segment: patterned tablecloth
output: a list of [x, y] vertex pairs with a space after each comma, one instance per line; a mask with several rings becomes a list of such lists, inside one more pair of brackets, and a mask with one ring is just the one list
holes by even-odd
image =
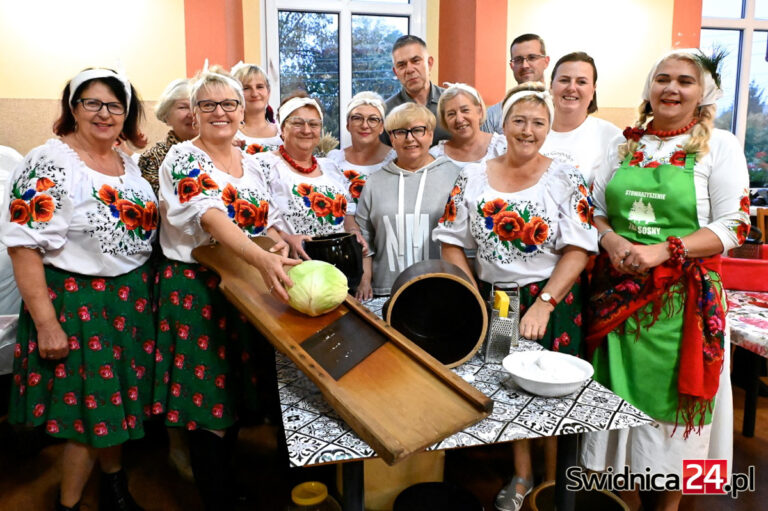
[[727, 290], [728, 307], [728, 317], [732, 343], [749, 350], [761, 356], [768, 358], [768, 292], [737, 291]]
[[[509, 380], [506, 372], [499, 364], [485, 364], [478, 355], [453, 371], [495, 401], [493, 414], [482, 421], [433, 445], [429, 450], [445, 449], [503, 442], [524, 438], [533, 438], [591, 431], [622, 429], [651, 423], [652, 419], [595, 381], [590, 380], [572, 395], [560, 398], [548, 398], [533, 396], [516, 387]], [[375, 456], [374, 451], [351, 430], [325, 400], [319, 390], [286, 356], [277, 353], [278, 386], [290, 463], [294, 466], [306, 466]], [[526, 351], [543, 349], [537, 343], [523, 340], [515, 350]], [[375, 299], [364, 304], [378, 314], [385, 299]]]

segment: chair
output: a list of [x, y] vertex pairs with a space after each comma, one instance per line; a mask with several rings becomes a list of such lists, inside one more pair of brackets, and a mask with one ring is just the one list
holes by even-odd
[[756, 213], [757, 220], [756, 221], [756, 226], [760, 231], [762, 236], [761, 240], [764, 244], [766, 241], [766, 218], [768, 215], [768, 208], [757, 208]]

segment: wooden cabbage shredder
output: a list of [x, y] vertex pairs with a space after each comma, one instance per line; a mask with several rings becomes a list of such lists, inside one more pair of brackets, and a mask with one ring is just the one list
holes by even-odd
[[[313, 318], [298, 312], [270, 295], [259, 272], [226, 247], [217, 244], [195, 248], [192, 256], [221, 276], [220, 290], [275, 347], [290, 358], [318, 387], [328, 402], [349, 426], [385, 461], [390, 465], [480, 421], [492, 412], [493, 401], [459, 377], [348, 295], [344, 303], [332, 312]], [[263, 247], [272, 243], [267, 237], [255, 241]]]

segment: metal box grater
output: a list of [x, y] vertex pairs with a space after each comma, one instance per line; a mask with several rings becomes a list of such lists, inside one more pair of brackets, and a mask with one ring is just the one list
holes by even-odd
[[[484, 345], [484, 363], [500, 363], [509, 354], [511, 347], [518, 345], [519, 333], [520, 304], [519, 297], [519, 286], [515, 283], [498, 283], [491, 286], [490, 302], [491, 314], [490, 324]], [[506, 292], [510, 300], [508, 318], [499, 317], [499, 311], [493, 308], [494, 296], [497, 289]]]

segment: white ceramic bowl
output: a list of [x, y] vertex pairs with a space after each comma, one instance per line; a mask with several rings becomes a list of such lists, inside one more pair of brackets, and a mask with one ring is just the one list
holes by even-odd
[[592, 365], [581, 359], [570, 355], [544, 350], [513, 353], [504, 358], [502, 362], [503, 367], [511, 374], [513, 380], [517, 385], [531, 394], [548, 397], [559, 397], [568, 395], [578, 390], [584, 382], [592, 377], [594, 371]]

